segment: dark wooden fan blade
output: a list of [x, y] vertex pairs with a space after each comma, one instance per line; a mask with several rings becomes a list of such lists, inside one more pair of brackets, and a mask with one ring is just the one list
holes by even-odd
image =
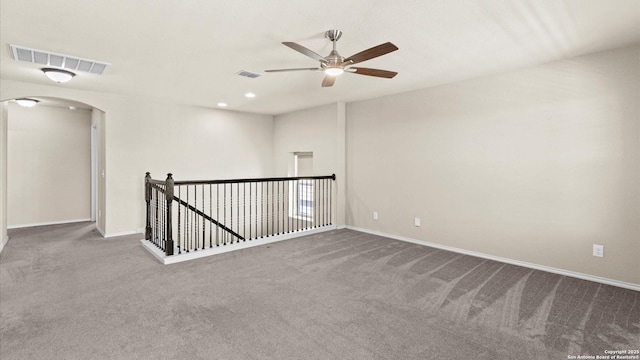
[[336, 76], [332, 76], [326, 75], [325, 76], [322, 83], [322, 87], [332, 87], [335, 82]]
[[371, 76], [386, 78], [392, 78], [397, 75], [397, 72], [395, 72], [384, 70], [368, 68], [356, 67], [351, 67], [348, 69], [357, 70], [353, 73], [357, 74]]
[[297, 51], [315, 60], [322, 62], [326, 62], [326, 61], [322, 56], [311, 50], [301, 45], [294, 42], [283, 42], [282, 44], [286, 45], [292, 49]]
[[279, 72], [298, 71], [314, 71], [323, 70], [320, 68], [291, 68], [289, 69], [281, 69], [263, 70], [266, 72]]
[[395, 45], [390, 42], [385, 43], [368, 49], [351, 56], [345, 59], [344, 62], [350, 62], [353, 64], [361, 62], [375, 58], [386, 54], [394, 51], [399, 49]]

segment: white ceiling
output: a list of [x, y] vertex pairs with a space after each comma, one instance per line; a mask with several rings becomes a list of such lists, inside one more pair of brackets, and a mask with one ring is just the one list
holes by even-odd
[[[185, 104], [213, 107], [220, 101], [228, 103], [231, 110], [268, 114], [278, 114], [339, 101], [349, 102], [438, 85], [603, 50], [640, 43], [640, 0], [356, 0], [350, 1], [220, 0], [55, 0], [1, 0], [0, 5], [0, 78], [52, 85], [36, 65], [13, 60], [8, 44], [12, 44], [111, 63], [104, 76], [80, 73], [70, 83], [57, 85], [77, 89], [157, 98]], [[344, 57], [390, 40], [400, 50], [358, 65], [399, 72], [394, 79], [385, 79], [343, 73], [332, 88], [321, 88], [322, 72], [263, 73], [265, 69], [318, 66], [316, 62], [282, 45], [283, 40], [297, 42], [323, 55], [329, 54], [331, 43], [322, 36], [330, 28], [344, 31], [337, 48]], [[235, 75], [240, 69], [262, 73], [256, 80]], [[258, 95], [253, 100], [243, 97], [248, 90]]]

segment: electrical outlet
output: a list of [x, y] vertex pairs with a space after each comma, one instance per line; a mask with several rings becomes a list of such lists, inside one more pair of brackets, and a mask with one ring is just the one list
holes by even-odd
[[374, 220], [378, 220], [378, 212], [374, 211], [373, 214], [373, 218]]
[[593, 244], [593, 256], [598, 257], [603, 257], [604, 255], [604, 246], [602, 245]]
[[417, 218], [417, 216], [414, 220], [414, 224], [416, 227], [420, 227], [421, 226], [421, 222], [420, 218]]

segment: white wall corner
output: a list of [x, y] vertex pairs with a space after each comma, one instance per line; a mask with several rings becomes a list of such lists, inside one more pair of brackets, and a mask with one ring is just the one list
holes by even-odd
[[9, 239], [9, 237], [7, 236], [5, 236], [0, 243], [0, 254], [1, 254], [3, 250]]
[[97, 222], [96, 225], [96, 229], [99, 234], [104, 238], [106, 238], [107, 237], [104, 231], [98, 224]]
[[339, 227], [346, 225], [346, 158], [346, 104], [345, 102], [337, 102], [336, 127], [336, 188], [337, 192], [336, 211], [336, 225]]

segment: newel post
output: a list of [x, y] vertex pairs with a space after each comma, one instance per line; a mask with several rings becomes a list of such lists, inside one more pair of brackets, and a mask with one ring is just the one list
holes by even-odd
[[174, 180], [171, 173], [167, 174], [165, 194], [167, 204], [166, 223], [166, 235], [165, 252], [167, 256], [173, 255], [174, 251], [174, 246], [172, 236], [172, 204], [174, 196]]
[[151, 179], [150, 172], [146, 172], [145, 181], [145, 190], [146, 212], [146, 217], [145, 240], [151, 240], [151, 218], [150, 220], [151, 212], [150, 206], [151, 194], [151, 188], [150, 181]]

